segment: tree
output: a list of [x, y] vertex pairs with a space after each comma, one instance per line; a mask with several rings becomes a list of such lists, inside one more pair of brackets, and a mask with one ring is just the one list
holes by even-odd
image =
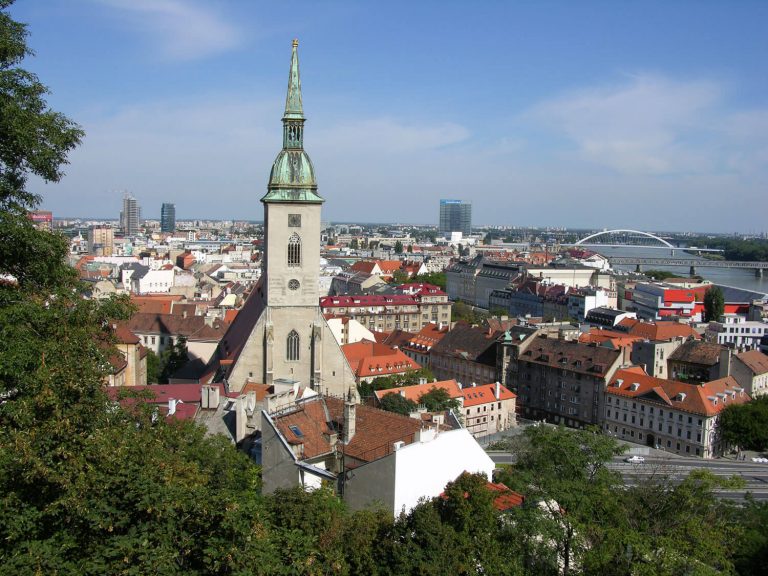
[[718, 321], [724, 312], [725, 305], [723, 292], [718, 286], [712, 286], [706, 291], [704, 299], [705, 317], [706, 322]]
[[761, 451], [768, 448], [768, 397], [760, 396], [745, 404], [730, 404], [722, 411], [718, 419], [718, 430], [726, 444], [744, 449]]
[[350, 249], [356, 250], [359, 249], [359, 242], [357, 238], [353, 238], [350, 243]]
[[147, 350], [147, 384], [155, 384], [160, 382], [161, 366], [161, 361], [157, 354], [152, 350]]
[[412, 244], [408, 244], [407, 248], [407, 252], [410, 254], [414, 253], [413, 252], [413, 246]]
[[189, 361], [186, 338], [182, 336], [178, 338], [176, 342], [164, 351], [160, 358], [161, 368], [161, 372], [159, 378], [159, 383], [168, 383], [170, 377], [181, 368]]
[[401, 268], [395, 271], [392, 278], [392, 283], [397, 285], [405, 283], [410, 279], [410, 277], [407, 271]]
[[420, 274], [414, 277], [413, 281], [417, 283], [421, 283], [430, 284], [437, 286], [443, 290], [446, 290], [447, 281], [446, 280], [446, 274], [443, 272], [431, 272], [433, 273]]
[[414, 402], [397, 393], [393, 392], [385, 395], [381, 401], [381, 408], [384, 410], [404, 415], [408, 415], [417, 409], [417, 404]]
[[403, 245], [401, 241], [397, 240], [394, 247], [394, 250], [396, 254], [402, 254], [403, 250]]
[[445, 389], [433, 386], [429, 391], [421, 395], [418, 400], [418, 404], [423, 404], [428, 412], [437, 412], [449, 410], [458, 410], [460, 407], [459, 400], [451, 398]]

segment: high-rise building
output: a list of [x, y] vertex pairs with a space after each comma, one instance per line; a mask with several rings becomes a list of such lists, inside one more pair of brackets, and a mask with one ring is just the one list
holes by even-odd
[[125, 192], [123, 199], [123, 209], [120, 218], [120, 222], [123, 233], [127, 236], [133, 236], [138, 234], [140, 226], [141, 214], [141, 209], [137, 201], [132, 195], [127, 192]]
[[319, 194], [313, 165], [303, 146], [304, 118], [297, 51], [298, 42], [294, 39], [283, 123], [283, 146], [272, 166], [267, 192], [261, 199], [264, 211], [264, 250], [262, 275], [219, 345], [217, 352], [218, 378], [226, 379], [230, 391], [241, 391], [250, 382], [279, 385], [299, 383], [320, 393], [341, 396], [351, 390], [356, 391], [355, 376], [324, 317], [319, 305], [321, 210], [324, 200]]
[[175, 204], [171, 203], [163, 203], [161, 209], [161, 232], [171, 233], [175, 232]]
[[465, 236], [471, 235], [471, 203], [463, 200], [445, 199], [440, 199], [439, 234], [449, 234], [453, 232], [460, 232]]
[[91, 255], [100, 256], [112, 256], [114, 251], [114, 230], [108, 226], [91, 226], [88, 231], [88, 250]]

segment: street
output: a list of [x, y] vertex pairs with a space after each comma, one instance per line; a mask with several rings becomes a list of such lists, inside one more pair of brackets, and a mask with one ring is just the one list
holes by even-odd
[[[624, 456], [615, 457], [607, 466], [621, 474], [626, 486], [636, 486], [645, 479], [655, 476], [667, 476], [674, 482], [680, 482], [693, 470], [704, 469], [721, 478], [740, 477], [745, 483], [745, 487], [734, 490], [719, 490], [715, 492], [722, 498], [727, 499], [742, 500], [749, 492], [757, 500], [768, 500], [768, 464], [748, 461], [719, 460], [708, 460], [666, 455], [662, 456], [646, 456], [643, 464], [631, 464], [624, 461]], [[514, 464], [514, 456], [508, 452], [489, 452], [489, 456], [498, 464]]]

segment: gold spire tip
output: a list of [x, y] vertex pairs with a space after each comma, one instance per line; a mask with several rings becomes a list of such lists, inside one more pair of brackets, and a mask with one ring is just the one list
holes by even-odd
[[298, 47], [299, 42], [298, 39], [294, 38], [292, 42], [292, 45], [294, 48]]

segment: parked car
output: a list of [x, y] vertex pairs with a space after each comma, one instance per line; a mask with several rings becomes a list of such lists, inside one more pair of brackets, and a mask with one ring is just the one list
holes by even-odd
[[644, 463], [645, 459], [643, 456], [636, 455], [632, 455], [625, 458], [625, 462], [631, 463], [634, 464], [639, 464]]

